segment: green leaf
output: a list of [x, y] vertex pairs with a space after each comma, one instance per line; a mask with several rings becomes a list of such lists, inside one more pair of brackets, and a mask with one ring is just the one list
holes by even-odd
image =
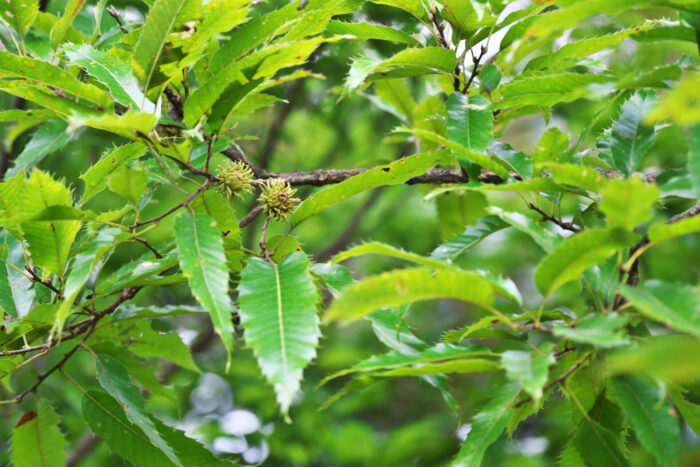
[[[700, 376], [700, 362], [694, 357], [700, 350], [700, 341], [695, 337], [682, 334], [672, 334], [649, 337], [641, 342], [635, 347], [624, 348], [609, 355], [607, 362], [610, 374], [646, 374], [669, 382], [686, 383], [695, 383]], [[680, 353], [678, 349], [684, 349]]]
[[588, 465], [593, 465], [597, 467], [623, 467], [628, 465], [619, 436], [609, 429], [587, 416], [582, 422], [576, 435], [577, 446], [581, 455]]
[[[64, 274], [70, 248], [81, 225], [81, 221], [42, 221], [40, 222], [28, 222], [21, 225], [25, 239], [28, 243], [33, 262], [37, 266], [48, 270], [61, 276]], [[22, 214], [33, 214], [51, 206], [72, 206], [72, 199], [70, 191], [62, 184], [54, 180], [49, 174], [35, 169], [26, 185], [20, 205]]]
[[667, 283], [656, 280], [647, 280], [636, 288], [622, 284], [620, 289], [624, 297], [628, 299], [639, 312], [655, 320], [681, 331], [700, 337], [700, 293], [693, 287], [677, 283]]
[[139, 39], [134, 50], [132, 62], [134, 73], [146, 92], [149, 90], [154, 75], [157, 69], [160, 58], [166, 43], [168, 35], [171, 31], [176, 21], [178, 15], [186, 0], [156, 0], [150, 10], [140, 34]]
[[8, 110], [0, 111], [0, 122], [17, 122], [29, 120], [36, 120], [40, 121], [47, 120], [57, 117], [55, 113], [47, 110], [35, 110]]
[[63, 47], [68, 61], [83, 68], [93, 77], [106, 86], [115, 101], [123, 105], [137, 110], [141, 109], [142, 104], [146, 104], [143, 110], [148, 113], [155, 113], [155, 105], [145, 99], [131, 70], [130, 65], [119, 60], [114, 56], [98, 50], [87, 44], [76, 45], [70, 44]]
[[[469, 0], [442, 0], [443, 9], [441, 13], [459, 35], [458, 37], [463, 37], [481, 27], [487, 26], [491, 26], [495, 23], [497, 18], [489, 13], [490, 12], [483, 4]], [[458, 42], [456, 38], [452, 40], [455, 44]]]
[[552, 352], [552, 347], [550, 342], [549, 345], [542, 345], [537, 350], [529, 351], [508, 350], [501, 355], [501, 364], [509, 378], [518, 381], [522, 387], [524, 391], [531, 395], [536, 403], [542, 398], [543, 393], [542, 389], [547, 382], [549, 366], [555, 363], [555, 358]]
[[277, 35], [282, 33], [305, 11], [298, 9], [301, 0], [296, 0], [290, 2], [282, 8], [260, 16], [255, 17], [233, 31], [231, 40], [225, 43], [214, 55], [211, 59], [212, 72], [217, 73], [223, 68], [233, 62], [241, 56], [257, 47], [264, 42], [272, 39]]
[[618, 44], [633, 35], [635, 35], [652, 29], [653, 25], [649, 24], [634, 28], [626, 29], [598, 37], [594, 37], [568, 43], [564, 45], [555, 52], [551, 54], [536, 57], [529, 62], [525, 68], [525, 71], [533, 71], [551, 67], [561, 61], [566, 59], [587, 57], [603, 50], [608, 49]]
[[95, 269], [101, 262], [105, 254], [116, 245], [115, 238], [122, 230], [115, 228], [106, 228], [99, 231], [95, 239], [90, 242], [85, 249], [75, 256], [72, 263], [69, 274], [67, 276], [63, 293], [64, 299], [55, 315], [56, 328], [62, 329], [65, 321], [68, 317], [71, 311], [74, 302], [84, 288], [84, 286]]
[[223, 245], [227, 260], [228, 267], [230, 272], [239, 272], [243, 266], [243, 256], [242, 245], [240, 235], [240, 230], [237, 219], [230, 203], [219, 193], [211, 190], [207, 190], [191, 205], [194, 210], [205, 214], [211, 217], [215, 220], [223, 239]]
[[414, 109], [416, 105], [409, 87], [404, 79], [398, 78], [396, 79], [378, 80], [374, 85], [375, 91], [378, 97], [382, 100], [385, 105], [387, 104], [391, 107], [390, 110], [402, 119], [412, 122], [414, 115]]
[[119, 315], [113, 317], [114, 321], [108, 325], [102, 326], [91, 335], [89, 342], [98, 343], [111, 343], [116, 348], [125, 349], [140, 357], [166, 359], [187, 370], [199, 372], [199, 369], [192, 359], [191, 353], [178, 334], [174, 332], [164, 332], [154, 328], [149, 317], [163, 317], [177, 315], [176, 311], [187, 312], [180, 308], [171, 312], [149, 313], [145, 310], [135, 311], [129, 316], [129, 310], [121, 310]]
[[533, 164], [531, 159], [526, 156], [523, 152], [515, 150], [508, 144], [493, 140], [489, 145], [488, 149], [512, 170], [519, 174], [524, 179], [528, 179], [532, 177], [533, 173]]
[[6, 229], [19, 239], [22, 235], [21, 230], [14, 221], [21, 214], [22, 210], [21, 196], [25, 188], [26, 180], [24, 173], [22, 172], [13, 177], [7, 178], [2, 182], [0, 182], [0, 225]]
[[542, 294], [548, 296], [557, 289], [568, 282], [577, 278], [587, 269], [603, 262], [618, 250], [631, 246], [638, 239], [637, 235], [615, 229], [590, 229], [567, 238], [562, 242], [547, 256], [538, 265], [534, 274], [535, 283]]
[[[214, 2], [210, 2], [204, 5], [203, 18], [202, 22], [196, 26], [196, 31], [192, 36], [185, 39], [182, 48], [183, 52], [190, 54], [198, 58], [205, 48], [208, 42], [217, 35], [231, 30], [238, 25], [245, 22], [248, 11], [248, 0], [219, 0]], [[190, 60], [185, 59], [181, 65], [189, 63]]]
[[700, 232], [700, 216], [696, 215], [682, 219], [676, 222], [670, 223], [663, 223], [653, 224], [649, 229], [649, 238], [651, 242], [656, 243], [669, 239], [689, 234]]
[[144, 113], [137, 113], [128, 111], [120, 115], [105, 113], [99, 115], [89, 114], [80, 115], [74, 114], [68, 118], [69, 122], [73, 127], [84, 126], [95, 128], [116, 134], [134, 140], [139, 140], [142, 135], [148, 135], [156, 124], [157, 118], [154, 114]]
[[508, 383], [500, 386], [491, 399], [472, 420], [471, 428], [452, 465], [462, 467], [480, 467], [487, 448], [499, 438], [505, 429], [510, 418], [515, 410], [513, 406], [522, 391], [518, 383]]
[[475, 225], [466, 227], [464, 231], [455, 238], [439, 246], [431, 253], [430, 258], [438, 260], [453, 260], [474, 246], [488, 236], [508, 226], [500, 217], [492, 215], [480, 218]]
[[491, 352], [487, 347], [480, 345], [461, 346], [457, 345], [440, 343], [432, 347], [428, 347], [420, 351], [407, 354], [397, 350], [393, 350], [383, 354], [375, 355], [348, 368], [335, 373], [323, 379], [319, 384], [319, 387], [336, 378], [355, 373], [370, 373], [436, 362], [442, 362], [472, 357], [490, 356]]
[[613, 378], [613, 387], [626, 416], [630, 420], [636, 435], [643, 447], [653, 454], [659, 465], [668, 466], [676, 465], [680, 441], [680, 432], [677, 418], [672, 415], [673, 409], [655, 385], [642, 377], [627, 376]]
[[426, 11], [421, 0], [371, 0], [372, 3], [384, 5], [388, 5], [394, 7], [399, 8], [411, 14], [415, 17], [419, 19], [425, 18], [427, 15]]
[[28, 101], [49, 109], [67, 120], [70, 115], [76, 115], [97, 116], [96, 111], [92, 108], [76, 102], [67, 98], [59, 97], [53, 94], [49, 89], [38, 86], [32, 85], [29, 81], [21, 79], [14, 80], [0, 80], [0, 90], [22, 98]]
[[302, 252], [292, 252], [278, 264], [252, 257], [242, 272], [238, 289], [241, 323], [245, 331], [246, 344], [254, 350], [263, 373], [274, 388], [283, 414], [287, 414], [293, 398], [299, 390], [304, 368], [316, 355], [320, 332], [316, 308], [320, 298], [309, 269], [310, 260]]
[[[466, 96], [461, 93], [455, 92], [449, 96], [446, 103], [447, 111], [447, 138], [475, 152], [483, 153], [493, 138], [494, 118], [487, 99], [482, 96]], [[457, 153], [458, 160], [461, 157]]]
[[610, 129], [604, 135], [598, 146], [604, 151], [601, 155], [608, 162], [627, 176], [631, 175], [639, 166], [644, 156], [655, 142], [656, 135], [654, 129], [643, 124], [644, 118], [656, 104], [657, 100], [655, 93], [650, 90], [639, 90], [622, 105], [619, 116]]
[[579, 187], [598, 193], [601, 191], [606, 180], [604, 176], [591, 167], [573, 164], [567, 164], [547, 163], [546, 166], [550, 172], [552, 177], [557, 183]]
[[68, 125], [64, 121], [52, 120], [47, 123], [39, 127], [23, 150], [14, 161], [13, 167], [7, 171], [7, 176], [14, 176], [21, 170], [36, 166], [48, 155], [63, 148], [67, 144], [71, 138], [71, 134], [66, 131]]
[[47, 62], [27, 57], [21, 57], [5, 51], [0, 51], [0, 77], [27, 78], [66, 92], [110, 110], [113, 108], [113, 102], [109, 95], [95, 86], [80, 81], [62, 69]]
[[695, 192], [698, 199], [700, 199], [700, 123], [691, 130], [689, 145], [688, 172]]
[[[99, 391], [88, 391], [82, 399], [82, 413], [85, 420], [94, 433], [104, 439], [113, 452], [136, 465], [144, 467], [155, 466], [167, 466], [176, 465], [159, 449], [154, 446], [141, 428], [129, 420], [125, 413], [125, 408], [118, 402], [106, 393]], [[149, 422], [153, 425], [153, 421], [149, 418]]]
[[165, 454], [171, 462], [177, 465], [181, 465], [172, 448], [163, 439], [146, 412], [143, 403], [143, 399], [137, 387], [133, 384], [129, 375], [123, 366], [113, 357], [106, 355], [96, 355], [97, 380], [106, 392], [114, 398], [123, 408], [127, 419], [141, 429], [151, 443]]
[[354, 320], [383, 307], [393, 307], [419, 300], [446, 298], [461, 300], [490, 309], [494, 299], [493, 290], [488, 281], [476, 273], [450, 269], [433, 270], [424, 268], [412, 268], [387, 272], [357, 282], [343, 291], [328, 310], [328, 319], [350, 321]]
[[13, 288], [10, 279], [10, 274], [9, 269], [12, 267], [6, 264], [8, 253], [8, 248], [6, 244], [3, 244], [0, 248], [0, 310], [13, 318], [17, 318], [18, 315], [16, 306], [13, 295]]
[[583, 318], [574, 326], [559, 324], [555, 325], [553, 329], [554, 335], [574, 341], [589, 344], [603, 348], [613, 347], [628, 343], [627, 334], [624, 327], [627, 323], [627, 317], [611, 313], [604, 315], [595, 313], [587, 315]]
[[193, 214], [189, 212], [183, 212], [175, 217], [174, 228], [175, 237], [178, 248], [178, 256], [182, 272], [187, 278], [191, 289], [198, 302], [209, 310], [215, 331], [220, 336], [228, 355], [233, 350], [233, 335], [232, 306], [228, 291], [229, 272], [226, 266], [226, 258], [221, 233], [214, 219], [205, 214]]
[[651, 215], [651, 208], [659, 196], [659, 191], [656, 186], [647, 184], [638, 176], [623, 180], [610, 180], [604, 186], [601, 192], [602, 198], [599, 204], [600, 209], [606, 216], [608, 220], [608, 225], [629, 230], [633, 230], [637, 225], [650, 219]]
[[602, 75], [569, 73], [559, 73], [559, 74], [536, 76], [521, 76], [507, 83], [500, 85], [494, 93], [493, 109], [501, 109], [511, 107], [530, 105], [543, 106], [550, 106], [562, 102], [570, 102], [582, 98], [590, 97], [592, 93], [589, 87], [595, 84], [601, 84], [611, 81], [610, 77]]
[[537, 16], [524, 33], [524, 38], [542, 37], [555, 31], [567, 29], [580, 23], [588, 17], [600, 14], [601, 12], [607, 15], [613, 15], [632, 8], [642, 8], [647, 5], [656, 3], [652, 0], [618, 0], [612, 3], [601, 0], [575, 1], [566, 2], [563, 7]]
[[132, 143], [109, 150], [105, 153], [97, 163], [92, 166], [80, 176], [85, 185], [82, 201], [84, 203], [106, 188], [109, 179], [112, 174], [119, 171], [127, 161], [140, 157], [145, 154], [147, 148], [143, 145], [139, 143]]
[[41, 467], [64, 466], [66, 462], [66, 456], [65, 452], [66, 444], [65, 438], [59, 427], [59, 418], [49, 401], [45, 399], [38, 399], [37, 411], [26, 412], [12, 431], [12, 441], [11, 445], [12, 457], [12, 465], [18, 467]]
[[569, 138], [567, 134], [563, 132], [557, 127], [551, 127], [544, 132], [533, 152], [533, 158], [536, 163], [541, 163], [559, 160], [565, 152], [569, 145]]
[[364, 40], [373, 39], [404, 43], [414, 46], [421, 46], [420, 42], [412, 36], [400, 30], [381, 25], [365, 23], [350, 23], [339, 21], [330, 21], [325, 29], [328, 34], [335, 35], [350, 36], [357, 39]]
[[422, 265], [437, 268], [449, 267], [446, 263], [407, 251], [379, 242], [369, 242], [349, 249], [334, 256], [331, 260], [332, 263], [339, 263], [354, 257], [371, 254], [385, 255]]
[[511, 226], [526, 234], [546, 252], [551, 253], [563, 240], [563, 238], [547, 229], [521, 213], [504, 211], [492, 205], [489, 209], [490, 212], [498, 216]]
[[405, 76], [412, 76], [436, 73], [452, 74], [455, 68], [457, 59], [453, 51], [434, 46], [419, 48], [409, 48], [402, 51], [385, 60], [379, 60], [366, 57], [359, 57], [354, 60], [351, 66], [346, 80], [345, 89], [347, 93], [353, 91], [364, 83], [379, 79], [384, 79]]
[[52, 27], [50, 33], [50, 41], [52, 48], [57, 49], [60, 44], [62, 44], [65, 36], [71, 28], [72, 23], [84, 5], [86, 0], [69, 0], [65, 7], [64, 13]]
[[295, 226], [312, 216], [339, 202], [366, 190], [380, 186], [404, 183], [413, 177], [424, 173], [431, 168], [445, 161], [445, 151], [436, 151], [403, 158], [384, 166], [371, 169], [350, 178], [336, 185], [330, 186], [310, 196], [301, 203], [295, 211], [291, 219], [291, 224]]
[[14, 30], [20, 35], [20, 39], [24, 44], [24, 36], [28, 31], [30, 27], [36, 19], [38, 11], [38, 0], [12, 0], [4, 2], [0, 2], [0, 17], [14, 28]]
[[679, 410], [686, 424], [697, 434], [700, 430], [700, 405], [693, 403], [686, 399], [678, 388], [672, 386], [667, 392], [674, 404]]
[[107, 182], [110, 190], [124, 198], [136, 207], [140, 198], [147, 191], [148, 177], [145, 171], [136, 169], [124, 168], [117, 172], [113, 172], [109, 177]]
[[505, 180], [509, 178], [508, 171], [496, 160], [486, 155], [469, 149], [453, 141], [431, 131], [417, 128], [412, 129], [404, 127], [399, 127], [393, 132], [402, 133], [409, 133], [432, 142], [443, 145], [454, 152], [460, 159], [473, 162], [495, 173]]
[[[372, 323], [373, 331], [379, 340], [388, 347], [403, 354], [415, 354], [430, 347], [427, 344], [412, 333], [408, 325], [396, 311], [387, 309], [384, 309], [373, 312], [365, 318]], [[424, 375], [420, 377], [423, 380], [440, 391], [445, 401], [450, 408], [457, 413], [459, 412], [459, 406], [450, 391], [449, 382], [447, 375]]]

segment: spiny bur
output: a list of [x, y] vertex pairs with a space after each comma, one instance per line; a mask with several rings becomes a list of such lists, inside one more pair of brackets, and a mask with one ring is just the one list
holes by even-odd
[[254, 175], [249, 166], [239, 161], [232, 162], [227, 160], [223, 165], [218, 166], [216, 171], [218, 180], [217, 190], [225, 195], [229, 198], [236, 196], [243, 197], [243, 193], [252, 193], [252, 182]]
[[279, 221], [286, 221], [287, 214], [294, 210], [296, 204], [302, 200], [293, 197], [297, 190], [292, 188], [288, 183], [281, 179], [269, 179], [261, 185], [261, 194], [257, 200], [262, 203], [263, 211], [270, 217]]

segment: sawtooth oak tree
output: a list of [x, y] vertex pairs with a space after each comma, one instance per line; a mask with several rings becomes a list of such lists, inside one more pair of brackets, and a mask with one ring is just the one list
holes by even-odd
[[0, 2], [0, 123], [3, 137], [0, 158], [0, 464], [21, 467], [76, 465], [201, 466], [266, 463], [270, 465], [643, 466], [700, 465], [700, 375], [700, 61], [700, 0], [269, 0], [8, 0]]

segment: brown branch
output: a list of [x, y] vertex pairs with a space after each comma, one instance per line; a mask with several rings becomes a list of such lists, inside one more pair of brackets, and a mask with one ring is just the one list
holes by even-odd
[[127, 29], [121, 20], [119, 15], [116, 9], [112, 6], [111, 6], [106, 9], [106, 10], [108, 14], [114, 18], [117, 22], [119, 26], [122, 33], [126, 35], [127, 33], [128, 35], [128, 31]]
[[133, 230], [138, 227], [152, 223], [157, 223], [164, 218], [183, 207], [187, 206], [202, 192], [208, 188], [211, 182], [210, 179], [207, 179], [204, 184], [197, 188], [197, 190], [189, 196], [183, 201], [177, 205], [171, 208], [162, 214], [154, 218], [144, 221], [138, 222], [128, 227]]
[[481, 70], [480, 71], [479, 65], [484, 56], [486, 52], [486, 48], [483, 44], [480, 50], [480, 54], [474, 59], [472, 72], [465, 86], [462, 90], [462, 94], [467, 94], [470, 87], [475, 78], [477, 77]]
[[548, 214], [544, 211], [538, 207], [531, 203], [529, 203], [528, 207], [533, 210], [537, 212], [542, 216], [543, 220], [547, 220], [553, 222], [561, 228], [572, 232], [577, 233], [582, 230], [574, 224], [570, 222], [563, 221], [559, 219]]
[[246, 216], [241, 219], [238, 223], [239, 228], [241, 228], [249, 224], [261, 213], [263, 209], [263, 205], [258, 205], [249, 212]]
[[178, 122], [182, 122], [184, 118], [184, 102], [181, 96], [168, 87], [164, 88], [164, 93], [171, 105], [171, 107], [168, 112], [168, 115], [174, 120]]
[[143, 244], [150, 250], [153, 252], [156, 257], [156, 258], [160, 259], [163, 257], [146, 239], [139, 237], [134, 237], [134, 240]]
[[700, 214], [700, 201], [687, 210], [680, 213], [676, 215], [671, 217], [666, 223], [674, 223], [679, 221], [685, 218], [694, 216]]
[[61, 360], [47, 371], [37, 377], [37, 379], [33, 385], [19, 394], [14, 399], [15, 403], [20, 403], [26, 395], [34, 391], [53, 373], [64, 366], [65, 364], [83, 344], [93, 331], [94, 331], [97, 320], [95, 320], [83, 337], [80, 343], [75, 346], [63, 356]]

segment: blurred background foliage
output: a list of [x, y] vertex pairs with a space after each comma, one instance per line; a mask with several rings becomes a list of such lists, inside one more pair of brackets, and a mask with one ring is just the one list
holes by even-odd
[[[357, 466], [440, 465], [452, 457], [469, 429], [468, 421], [504, 381], [502, 374], [451, 375], [452, 393], [461, 406], [458, 415], [449, 409], [437, 390], [415, 378], [387, 381], [350, 394], [323, 412], [318, 410], [325, 400], [342, 387], [342, 379], [315, 390], [320, 379], [385, 349], [366, 322], [326, 328], [316, 362], [306, 370], [301, 397], [291, 409], [292, 425], [280, 419], [272, 388], [264, 380], [251, 352], [241, 344], [234, 350], [231, 371], [226, 375], [224, 350], [214, 338], [209, 345], [199, 345], [196, 336], [210, 332], [207, 321], [186, 317], [157, 324], [181, 328], [183, 339], [194, 344], [195, 357], [204, 374], [178, 370], [169, 378], [173, 386], [150, 398], [148, 409], [243, 464], [310, 466]], [[386, 57], [402, 48], [382, 41], [343, 41], [325, 44], [314, 56], [308, 68], [326, 78], [294, 81], [273, 91], [288, 102], [256, 112], [237, 123], [236, 135], [251, 135], [239, 143], [250, 160], [273, 171], [363, 167], [389, 161], [414, 152], [413, 145], [389, 132], [401, 123], [395, 115], [371, 103], [379, 100], [373, 88], [341, 98], [341, 86], [352, 58], [362, 54]], [[522, 201], [513, 193], [451, 193], [425, 202], [426, 187], [399, 185], [353, 197], [305, 222], [295, 233], [304, 250], [318, 261], [361, 241], [377, 240], [425, 255], [483, 215], [486, 204], [520, 210]], [[558, 392], [549, 396], [544, 413], [523, 422], [510, 440], [503, 439], [489, 448], [484, 466], [552, 466], [568, 439], [572, 424], [569, 406]], [[514, 229], [506, 229], [486, 239], [458, 261], [467, 269], [484, 269], [510, 277], [518, 284], [527, 305], [536, 306], [540, 299], [531, 274], [543, 254], [528, 237]], [[502, 140], [529, 154], [545, 130], [557, 126], [573, 143], [602, 107], [595, 99], [555, 105], [549, 121], [541, 114], [518, 117], [504, 130]], [[661, 46], [629, 39], [595, 58], [620, 75], [665, 64], [674, 64], [698, 53], [695, 43], [669, 40]], [[689, 235], [650, 250], [641, 263], [641, 277], [696, 284], [700, 267], [700, 236]], [[125, 142], [96, 129], [79, 128], [68, 145], [45, 159], [42, 166], [59, 178], [75, 181], [88, 165], [97, 161], [105, 149]], [[464, 303], [444, 300], [414, 304], [405, 317], [421, 338], [433, 344], [447, 331], [485, 315]], [[677, 19], [675, 10], [659, 8], [626, 13], [615, 17], [595, 16], [558, 40], [559, 46], [576, 39], [609, 33], [654, 18]], [[79, 411], [82, 393], [59, 377], [43, 383], [62, 418], [69, 445], [75, 446], [87, 430]], [[683, 128], [672, 124], [661, 130], [641, 169], [666, 169], [683, 165], [688, 150]], [[429, 36], [411, 16], [391, 7], [367, 3], [352, 14], [357, 19], [398, 27], [411, 34]], [[185, 286], [149, 288], [134, 299], [141, 306], [180, 304], [192, 299]], [[346, 264], [357, 279], [398, 265], [391, 258], [364, 256]], [[125, 462], [100, 442], [78, 465], [85, 466], [122, 466]], [[687, 428], [683, 433], [682, 466], [700, 465], [700, 439]], [[9, 434], [12, 428], [8, 405], [0, 407], [0, 465], [9, 463]], [[581, 311], [580, 284], [572, 282], [558, 291], [554, 305]], [[406, 79], [416, 103], [428, 99], [439, 85], [434, 77]], [[31, 127], [4, 125], [5, 138], [13, 151], [23, 147], [31, 136]], [[105, 271], [116, 268], [142, 252], [137, 244], [124, 244], [111, 257]], [[148, 11], [145, 4], [119, 0], [110, 2], [132, 22]], [[67, 364], [67, 372], [74, 375], [95, 371], [89, 355], [78, 355]], [[83, 9], [72, 25], [88, 35], [93, 30], [91, 7]], [[636, 466], [655, 466], [652, 455], [632, 444], [631, 461]], [[115, 195], [105, 190], [89, 203], [97, 211], [116, 205]], [[613, 105], [591, 131], [587, 145], [614, 119], [617, 110]], [[686, 209], [692, 202], [685, 197], [664, 198], [670, 213]], [[155, 245], [172, 227], [172, 219], [167, 219], [149, 235]], [[260, 12], [275, 10], [287, 2], [270, 0], [254, 6]], [[237, 214], [242, 218], [252, 205], [252, 197], [235, 202]], [[167, 187], [156, 199], [178, 200], [183, 194]], [[260, 224], [247, 227], [249, 246], [258, 239]], [[51, 0], [48, 12], [61, 13], [67, 1]], [[114, 30], [113, 18], [103, 15], [103, 30]], [[0, 107], [11, 108], [13, 97], [1, 94]], [[282, 234], [284, 225], [272, 223], [271, 234]], [[314, 190], [302, 187], [300, 194], [305, 198]], [[575, 205], [562, 206], [563, 212], [572, 213]], [[24, 385], [31, 384], [32, 374], [26, 373]], [[498, 340], [488, 344], [498, 352]], [[173, 406], [183, 407], [180, 413], [172, 412]], [[514, 2], [515, 9], [529, 2]], [[58, 361], [60, 350], [50, 357]]]

